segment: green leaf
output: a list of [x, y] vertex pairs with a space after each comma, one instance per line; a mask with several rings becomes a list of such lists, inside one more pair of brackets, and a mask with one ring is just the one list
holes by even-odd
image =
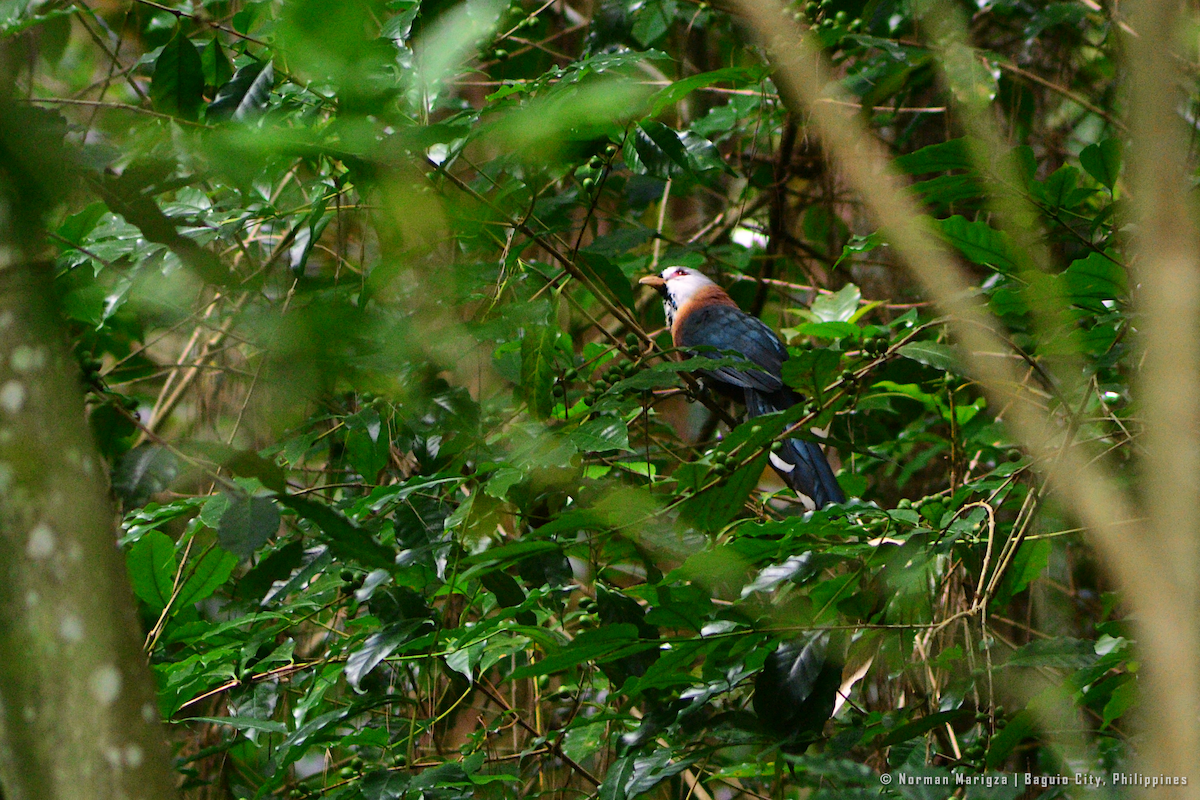
[[149, 606], [154, 613], [162, 612], [170, 600], [177, 566], [174, 542], [164, 533], [152, 529], [132, 545], [126, 557], [127, 566], [135, 595]]
[[236, 122], [249, 120], [265, 111], [268, 107], [270, 92], [274, 84], [273, 66], [269, 60], [264, 62], [253, 62], [239, 69], [233, 77], [220, 87], [214, 100], [208, 107], [207, 119], [211, 121], [221, 121], [230, 120]]
[[945, 175], [912, 184], [911, 189], [918, 194], [925, 203], [940, 208], [953, 204], [978, 199], [984, 196], [984, 186], [972, 175]]
[[1069, 670], [1081, 669], [1093, 665], [1097, 659], [1094, 642], [1066, 637], [1057, 637], [1052, 639], [1037, 640], [1024, 645], [1017, 650], [1003, 666], [1008, 667], [1045, 667]]
[[176, 602], [177, 608], [185, 608], [209, 597], [228, 580], [239, 561], [238, 555], [214, 547], [193, 563], [189, 564], [185, 573], [186, 579], [179, 592]]
[[729, 67], [687, 77], [675, 82], [656, 93], [650, 100], [648, 117], [656, 117], [664, 110], [678, 102], [692, 92], [722, 82], [745, 83], [759, 83], [765, 76], [765, 71], [759, 67]]
[[1033, 715], [1028, 710], [1022, 710], [1013, 716], [1004, 728], [997, 733], [990, 741], [987, 753], [986, 764], [988, 768], [995, 769], [1005, 763], [1009, 755], [1027, 738], [1035, 733], [1036, 727]]
[[[687, 499], [681, 507], [681, 515], [701, 530], [716, 531], [723, 527], [741, 511], [743, 505], [755, 487], [768, 461], [768, 456], [763, 454], [729, 476], [724, 482], [713, 488], [702, 491]], [[701, 485], [710, 481], [714, 476], [710, 472], [695, 482]]]
[[1006, 603], [1016, 594], [1022, 591], [1045, 570], [1049, 563], [1053, 545], [1049, 539], [1023, 543], [1017, 552], [997, 593], [996, 600], [1001, 603]]
[[835, 269], [852, 254], [869, 252], [884, 244], [882, 232], [876, 231], [866, 236], [852, 235], [844, 246], [841, 254], [834, 264]]
[[631, 32], [633, 37], [643, 48], [651, 46], [665, 34], [674, 20], [677, 8], [676, 0], [645, 0], [634, 14], [634, 21]]
[[922, 341], [915, 341], [904, 344], [895, 351], [905, 357], [940, 370], [962, 374], [961, 361], [952, 346], [932, 342]]
[[971, 712], [966, 709], [959, 709], [934, 713], [897, 727], [891, 731], [879, 741], [878, 747], [886, 747], [900, 743], [924, 734], [933, 729], [969, 716]]
[[550, 415], [554, 404], [551, 390], [554, 380], [554, 358], [555, 342], [558, 331], [554, 325], [542, 324], [527, 328], [521, 344], [521, 386], [530, 410], [538, 419], [545, 419]]
[[150, 96], [157, 111], [190, 120], [197, 119], [202, 106], [205, 81], [202, 61], [198, 50], [184, 33], [181, 26], [177, 26], [174, 35], [163, 48], [156, 61], [150, 88]]
[[317, 526], [333, 555], [341, 561], [354, 561], [370, 568], [390, 569], [394, 567], [394, 551], [378, 543], [370, 534], [333, 509], [317, 501], [294, 495], [286, 495], [276, 498], [280, 504]]
[[245, 730], [281, 734], [287, 733], [287, 727], [284, 723], [268, 720], [239, 717], [192, 717], [176, 721], [180, 723], [188, 723], [199, 722], [227, 726], [239, 730]]
[[167, 490], [178, 474], [179, 466], [177, 457], [168, 449], [155, 444], [146, 443], [138, 446], [121, 457], [113, 472], [112, 482], [114, 491], [124, 502], [125, 507], [129, 509], [144, 506], [151, 496]]
[[1102, 729], [1107, 728], [1110, 724], [1123, 716], [1136, 702], [1138, 698], [1137, 678], [1133, 675], [1128, 675], [1113, 692], [1104, 707]]
[[631, 161], [630, 168], [664, 179], [699, 178], [717, 171], [729, 171], [729, 167], [709, 140], [691, 131], [678, 132], [655, 120], [643, 120], [635, 130], [633, 138], [633, 153], [626, 149], [626, 158]]
[[244, 495], [235, 495], [230, 497], [228, 507], [221, 517], [217, 528], [218, 540], [222, 548], [241, 558], [248, 558], [278, 530], [280, 522], [280, 513], [273, 500], [269, 498]]
[[601, 284], [609, 290], [618, 303], [628, 308], [634, 307], [634, 294], [628, 278], [621, 269], [606, 256], [593, 248], [586, 248], [580, 252], [580, 263], [588, 271], [598, 278]]
[[645, 120], [638, 125], [634, 132], [634, 149], [645, 171], [659, 178], [666, 179], [687, 173], [689, 167], [687, 150], [676, 131], [655, 120]]
[[1101, 313], [1108, 311], [1103, 301], [1114, 301], [1123, 300], [1128, 295], [1126, 271], [1120, 264], [1115, 254], [1107, 253], [1091, 253], [1087, 257], [1073, 261], [1060, 276], [1065, 292], [1074, 304]]
[[218, 38], [214, 37], [204, 48], [201, 54], [201, 59], [205, 84], [211, 87], [221, 87], [229, 81], [234, 76], [234, 70]]
[[969, 147], [966, 138], [959, 138], [945, 142], [927, 146], [910, 154], [904, 155], [895, 159], [896, 166], [905, 172], [913, 175], [958, 170], [970, 170], [973, 166]]
[[781, 374], [784, 382], [807, 396], [814, 398], [819, 402], [823, 402], [827, 388], [837, 379], [841, 369], [841, 361], [838, 353], [825, 349], [813, 349], [794, 354], [782, 366]]
[[1120, 175], [1123, 159], [1123, 143], [1121, 139], [1110, 138], [1088, 146], [1080, 154], [1080, 162], [1084, 169], [1099, 183], [1112, 191]]
[[852, 318], [857, 310], [861, 297], [860, 289], [853, 284], [848, 284], [835, 293], [820, 295], [812, 304], [810, 309], [817, 319], [823, 322], [847, 322]]
[[344, 419], [347, 430], [345, 441], [348, 458], [356, 471], [369, 481], [374, 481], [376, 477], [387, 465], [391, 454], [389, 437], [378, 412], [372, 407], [368, 407]]
[[631, 451], [628, 439], [628, 427], [624, 421], [616, 417], [599, 417], [587, 421], [567, 436], [568, 440], [581, 452], [601, 452], [613, 450]]
[[936, 223], [944, 240], [957, 249], [967, 258], [974, 263], [991, 267], [1005, 273], [1017, 271], [1020, 259], [1012, 245], [1008, 235], [992, 228], [982, 221], [969, 221], [961, 216], [953, 216]]
[[816, 564], [811, 552], [807, 551], [797, 556], [790, 556], [782, 563], [769, 565], [761, 570], [752, 582], [742, 588], [741, 595], [743, 599], [756, 592], [764, 592], [771, 591], [781, 583], [788, 581], [796, 583], [801, 583], [816, 572]]
[[661, 748], [646, 756], [640, 756], [635, 753], [619, 759], [610, 766], [601, 785], [597, 790], [599, 800], [632, 800], [650, 791], [660, 783], [678, 774], [688, 768], [695, 759], [689, 758], [673, 762], [670, 748]]
[[347, 660], [345, 675], [348, 682], [355, 691], [361, 691], [360, 686], [361, 680], [402, 644], [412, 637], [413, 633], [426, 624], [424, 619], [408, 619], [389, 625], [382, 630], [369, 636], [361, 646], [350, 654]]

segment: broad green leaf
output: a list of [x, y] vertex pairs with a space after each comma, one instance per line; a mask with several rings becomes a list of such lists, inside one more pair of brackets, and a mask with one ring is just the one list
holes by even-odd
[[937, 221], [937, 226], [944, 240], [957, 249], [968, 259], [977, 264], [991, 267], [1005, 273], [1010, 273], [1016, 271], [1021, 260], [1014, 249], [1007, 234], [992, 228], [984, 221], [969, 221], [961, 216], [953, 216], [947, 219]]
[[122, 498], [127, 509], [145, 505], [151, 496], [167, 490], [178, 474], [179, 464], [177, 457], [167, 448], [154, 444], [147, 443], [138, 446], [121, 457], [113, 472], [112, 481], [114, 492]]
[[177, 721], [181, 723], [188, 723], [199, 722], [227, 726], [239, 730], [245, 730], [280, 734], [287, 733], [287, 726], [280, 722], [270, 720], [256, 719], [241, 717], [192, 717]]
[[915, 192], [919, 194], [923, 202], [938, 208], [943, 208], [958, 203], [977, 200], [983, 197], [985, 193], [984, 186], [972, 175], [955, 174], [939, 176], [931, 179], [914, 183], [911, 188]]
[[849, 321], [857, 310], [861, 297], [860, 289], [853, 284], [848, 284], [835, 293], [821, 295], [811, 304], [811, 310], [814, 316], [821, 322], [844, 322]]
[[952, 346], [926, 341], [912, 341], [901, 346], [895, 351], [903, 356], [943, 371], [958, 373], [962, 373], [961, 361]]
[[391, 455], [390, 443], [386, 427], [375, 408], [369, 407], [345, 418], [347, 432], [345, 441], [347, 454], [352, 465], [367, 480], [372, 481], [387, 465]]
[[1088, 146], [1080, 154], [1080, 162], [1084, 169], [1098, 182], [1110, 190], [1114, 189], [1120, 174], [1123, 160], [1123, 141], [1115, 138], [1110, 138]]
[[674, 19], [677, 8], [676, 0], [646, 0], [635, 10], [632, 31], [633, 38], [644, 48], [653, 45], [666, 33]]
[[628, 439], [628, 427], [624, 421], [615, 417], [598, 417], [588, 421], [567, 435], [568, 440], [581, 452], [600, 452], [612, 450], [631, 451]]
[[782, 366], [782, 378], [787, 385], [816, 400], [823, 402], [827, 388], [837, 380], [841, 371], [841, 361], [837, 353], [821, 348], [794, 353]]
[[204, 48], [201, 53], [201, 60], [205, 84], [211, 87], [221, 87], [233, 78], [234, 74], [233, 67], [218, 38], [214, 37]]
[[250, 63], [238, 69], [235, 75], [220, 87], [214, 100], [208, 107], [207, 119], [211, 121], [231, 120], [237, 122], [249, 120], [265, 111], [268, 105], [270, 92], [274, 83], [274, 71], [270, 61]]
[[705, 485], [717, 478], [713, 473], [705, 473], [688, 482], [696, 487], [697, 493], [686, 500], [681, 507], [681, 514], [688, 520], [702, 530], [716, 532], [741, 512], [743, 505], [755, 487], [768, 462], [768, 456], [763, 454], [729, 476], [715, 487], [699, 491]]
[[671, 748], [659, 748], [649, 755], [640, 756], [636, 753], [625, 756], [610, 766], [598, 791], [599, 800], [632, 800], [650, 791], [663, 781], [676, 775], [689, 767], [695, 759], [674, 760]]
[[895, 728], [880, 740], [878, 744], [879, 747], [887, 747], [922, 735], [940, 726], [954, 722], [970, 715], [970, 711], [966, 709], [943, 711], [930, 714]]
[[205, 82], [203, 67], [200, 54], [194, 45], [184, 33], [182, 26], [178, 26], [173, 36], [163, 48], [156, 61], [150, 88], [150, 96], [157, 111], [190, 120], [196, 120], [203, 103], [203, 94]]
[[1060, 276], [1065, 294], [1069, 297], [1073, 304], [1101, 313], [1109, 310], [1104, 301], [1123, 301], [1127, 294], [1127, 275], [1114, 253], [1091, 253], [1087, 257], [1075, 260]]
[[241, 558], [248, 558], [264, 544], [278, 530], [280, 522], [280, 514], [273, 500], [269, 498], [244, 495], [235, 495], [230, 497], [228, 507], [221, 517], [217, 528], [218, 540], [222, 548]]
[[363, 644], [348, 656], [345, 672], [346, 680], [355, 691], [361, 691], [360, 684], [363, 678], [368, 674], [425, 624], [425, 620], [411, 619], [394, 623], [368, 637]]
[[965, 137], [927, 146], [910, 154], [898, 157], [894, 162], [903, 171], [914, 175], [957, 170], [969, 170], [973, 166], [968, 142]]
[[834, 268], [839, 267], [851, 254], [869, 252], [885, 244], [881, 231], [876, 231], [866, 236], [852, 235], [844, 246], [841, 254], [834, 264]]
[[656, 93], [649, 101], [649, 116], [655, 117], [668, 107], [675, 104], [694, 91], [712, 86], [717, 83], [729, 82], [740, 83], [757, 83], [765, 77], [765, 73], [761, 68], [729, 67], [690, 76], [675, 82]]
[[1020, 647], [1003, 666], [1008, 667], [1046, 667], [1070, 670], [1079, 669], [1089, 666], [1097, 661], [1094, 644], [1089, 641], [1065, 637], [1057, 637], [1049, 639], [1036, 640]]
[[300, 517], [316, 525], [334, 556], [343, 561], [353, 561], [370, 568], [392, 569], [395, 565], [395, 553], [377, 542], [368, 531], [362, 529], [338, 512], [321, 502], [295, 495], [277, 497], [279, 503], [295, 512]]
[[177, 566], [174, 542], [165, 534], [156, 530], [148, 532], [132, 545], [126, 556], [126, 562], [135, 595], [144, 602], [156, 613], [162, 611], [171, 599]]
[[195, 561], [188, 564], [185, 570], [186, 579], [180, 590], [176, 601], [179, 608], [185, 608], [209, 597], [228, 580], [239, 561], [238, 556], [219, 548], [213, 548]]
[[634, 305], [634, 296], [628, 277], [609, 258], [593, 249], [589, 248], [580, 252], [580, 263], [599, 280], [601, 285], [607, 289], [618, 303], [628, 308]]
[[1017, 746], [1036, 731], [1035, 718], [1028, 710], [1021, 710], [1008, 721], [1006, 726], [990, 739], [986, 761], [987, 767], [993, 769], [1000, 767]]
[[1022, 591], [1043, 572], [1048, 565], [1052, 551], [1052, 543], [1049, 539], [1023, 543], [1017, 552], [997, 592], [996, 599], [1002, 603], [1007, 602], [1016, 594]]
[[1112, 693], [1108, 701], [1104, 706], [1102, 727], [1107, 727], [1113, 722], [1121, 718], [1129, 709], [1133, 707], [1138, 698], [1137, 680], [1135, 675], [1128, 675]]
[[555, 379], [554, 362], [555, 340], [558, 332], [555, 326], [548, 324], [538, 324], [527, 329], [521, 344], [521, 384], [530, 410], [539, 420], [549, 416], [553, 408], [552, 386]]
[[756, 592], [765, 592], [770, 591], [785, 581], [800, 583], [815, 572], [816, 566], [811, 552], [806, 552], [797, 556], [791, 556], [781, 563], [769, 565], [761, 570], [752, 582], [742, 588], [741, 593], [743, 599]]

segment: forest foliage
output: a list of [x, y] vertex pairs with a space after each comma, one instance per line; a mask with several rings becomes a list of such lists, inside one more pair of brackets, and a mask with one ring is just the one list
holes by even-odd
[[[920, 787], [920, 797], [962, 796], [952, 775], [1132, 771], [1139, 657], [1123, 603], [1074, 518], [1045, 489], [1046, 464], [1019, 448], [947, 330], [801, 116], [785, 106], [757, 40], [723, 4], [685, 0], [470, 0], [2, 2], [0, 38], [18, 58], [18, 94], [28, 140], [53, 151], [58, 173], [26, 176], [49, 195], [44, 249], [122, 521], [119, 534], [184, 795], [199, 798], [697, 797], [914, 796], [912, 787], [879, 785], [882, 772], [951, 777], [950, 786]], [[1124, 203], [1120, 17], [1110, 4], [1032, 1], [811, 0], [785, 8], [818, 39], [840, 85], [927, 213], [921, 222], [972, 274], [974, 295], [999, 319], [1009, 360], [1023, 377], [1022, 398], [1057, 423], [1053, 448], [1102, 454], [1132, 481], [1139, 432]], [[673, 350], [658, 299], [636, 280], [669, 264], [703, 269], [790, 345], [783, 377], [805, 402], [753, 422], [695, 380], [721, 352], [688, 359]], [[765, 466], [773, 441], [819, 429], [848, 501], [809, 513]], [[958, 109], [980, 103], [1000, 129], [1007, 149], [990, 163]], [[926, 14], [967, 17], [970, 46], [930, 36]], [[968, 797], [1016, 798], [1026, 789], [972, 785]]]

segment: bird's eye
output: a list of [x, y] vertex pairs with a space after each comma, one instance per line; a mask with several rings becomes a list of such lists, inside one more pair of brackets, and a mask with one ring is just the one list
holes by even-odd
[[683, 269], [678, 269], [674, 271], [671, 277], [685, 277], [688, 273]]

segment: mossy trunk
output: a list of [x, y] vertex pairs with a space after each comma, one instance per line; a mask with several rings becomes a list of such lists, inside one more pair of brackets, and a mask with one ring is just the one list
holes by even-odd
[[135, 606], [115, 540], [115, 520], [103, 464], [95, 449], [87, 423], [77, 368], [67, 348], [53, 301], [50, 264], [35, 263], [27, 256], [32, 235], [30, 206], [42, 200], [31, 179], [38, 175], [37, 162], [26, 161], [22, 134], [3, 122], [14, 118], [0, 95], [0, 782], [5, 800], [43, 800], [140, 798], [159, 800], [175, 796], [175, 781], [158, 717], [153, 680], [141, 648]]

